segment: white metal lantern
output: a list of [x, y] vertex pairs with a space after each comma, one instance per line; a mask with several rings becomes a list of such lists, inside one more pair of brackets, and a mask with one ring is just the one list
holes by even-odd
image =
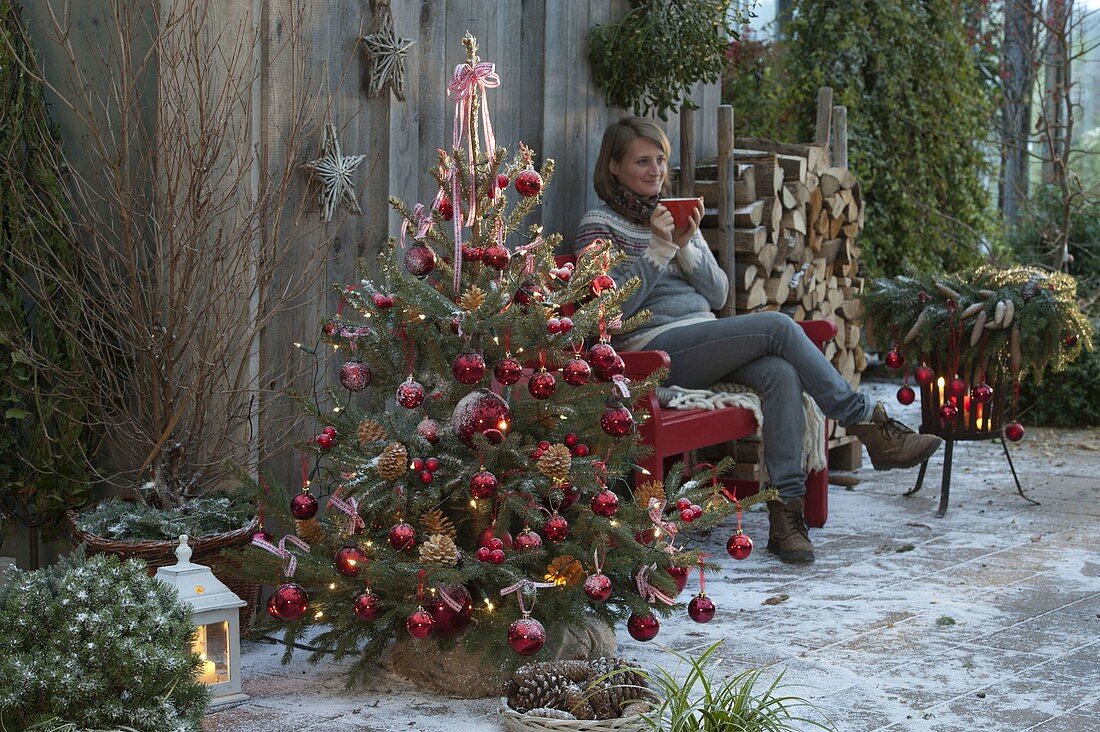
[[187, 545], [188, 535], [181, 535], [175, 554], [178, 560], [176, 565], [158, 568], [156, 578], [177, 589], [180, 597], [192, 606], [193, 620], [196, 627], [193, 648], [203, 661], [198, 679], [210, 688], [212, 706], [249, 699], [241, 690], [240, 663], [240, 634], [238, 609], [246, 604], [213, 575], [209, 567], [189, 562], [193, 550]]

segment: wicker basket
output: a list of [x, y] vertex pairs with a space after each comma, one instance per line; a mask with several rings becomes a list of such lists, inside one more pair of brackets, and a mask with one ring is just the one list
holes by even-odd
[[639, 732], [653, 729], [640, 714], [604, 720], [586, 720], [558, 719], [532, 716], [520, 713], [510, 708], [506, 699], [502, 698], [499, 709], [499, 714], [505, 728], [511, 732]]
[[[222, 556], [222, 549], [239, 548], [250, 543], [252, 534], [259, 529], [258, 519], [254, 519], [248, 525], [236, 530], [189, 539], [193, 562], [209, 566], [216, 576], [235, 594], [247, 603], [240, 611], [240, 625], [242, 634], [252, 627], [259, 598], [260, 583], [239, 578], [236, 574], [234, 562]], [[178, 546], [178, 540], [164, 541], [145, 540], [133, 541], [108, 539], [84, 531], [79, 528], [77, 514], [71, 510], [66, 513], [73, 548], [83, 543], [88, 554], [108, 553], [124, 559], [136, 558], [144, 561], [151, 576], [161, 567], [176, 564], [175, 550]]]

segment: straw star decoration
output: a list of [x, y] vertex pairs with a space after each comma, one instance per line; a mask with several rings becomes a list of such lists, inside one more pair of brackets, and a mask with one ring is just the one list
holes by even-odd
[[405, 101], [405, 78], [404, 59], [409, 48], [416, 42], [412, 39], [396, 37], [391, 9], [388, 0], [378, 0], [375, 6], [374, 33], [362, 37], [366, 52], [371, 61], [367, 92], [370, 97], [379, 96], [388, 83], [396, 96], [401, 101]]
[[321, 151], [323, 156], [304, 164], [304, 167], [312, 179], [316, 181], [320, 187], [319, 198], [321, 217], [324, 222], [331, 222], [337, 204], [341, 204], [351, 213], [361, 215], [362, 211], [357, 201], [355, 187], [352, 180], [352, 174], [365, 157], [364, 155], [343, 156], [337, 136], [335, 125], [330, 122], [325, 125]]

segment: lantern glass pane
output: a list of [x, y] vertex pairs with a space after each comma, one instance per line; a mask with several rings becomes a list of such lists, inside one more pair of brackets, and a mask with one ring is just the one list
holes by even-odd
[[228, 682], [230, 678], [230, 655], [229, 622], [226, 620], [198, 626], [193, 647], [194, 652], [199, 656], [202, 662], [198, 675], [198, 680], [205, 684], [210, 685]]

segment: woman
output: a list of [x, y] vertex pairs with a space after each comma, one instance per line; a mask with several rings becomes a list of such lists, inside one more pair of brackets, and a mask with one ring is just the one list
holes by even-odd
[[669, 211], [658, 200], [667, 176], [669, 143], [661, 127], [651, 120], [627, 116], [606, 129], [594, 174], [595, 189], [604, 204], [584, 214], [575, 246], [578, 251], [598, 239], [611, 240], [627, 257], [608, 273], [619, 283], [637, 277], [641, 285], [624, 305], [624, 317], [647, 308], [653, 317], [640, 329], [616, 338], [615, 345], [622, 350], [664, 350], [672, 358], [668, 384], [701, 389], [722, 380], [746, 385], [761, 394], [764, 423], [764, 461], [782, 500], [769, 502], [770, 529], [768, 550], [789, 562], [813, 562], [814, 554], [801, 511], [806, 479], [801, 452], [804, 417], [801, 396], [805, 390], [826, 415], [863, 441], [876, 469], [908, 468], [925, 460], [939, 448], [940, 438], [916, 433], [887, 416], [884, 408], [850, 387], [792, 319], [780, 313], [767, 312], [717, 319], [711, 311], [725, 304], [729, 283], [698, 229], [703, 213], [701, 202], [693, 211], [686, 227], [677, 228]]

